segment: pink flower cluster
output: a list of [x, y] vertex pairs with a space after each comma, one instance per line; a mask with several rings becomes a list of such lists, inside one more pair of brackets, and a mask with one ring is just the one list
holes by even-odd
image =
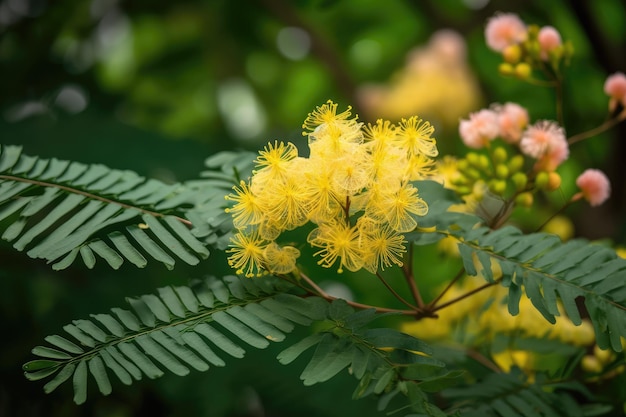
[[587, 169], [576, 179], [576, 184], [581, 190], [582, 197], [586, 199], [590, 204], [592, 206], [598, 206], [608, 199], [610, 195], [610, 183], [607, 177], [602, 171], [595, 169]]
[[498, 118], [497, 114], [495, 111], [488, 109], [483, 109], [469, 115], [469, 120], [461, 119], [459, 126], [459, 133], [466, 146], [475, 149], [480, 149], [487, 145], [488, 142], [494, 139], [499, 135]]
[[554, 27], [550, 26], [545, 26], [540, 29], [537, 39], [540, 47], [540, 57], [544, 60], [548, 60], [550, 52], [556, 49], [562, 45], [562, 40], [559, 32]]
[[621, 72], [617, 72], [607, 77], [604, 86], [604, 92], [610, 97], [612, 101], [621, 103], [622, 106], [626, 107], [626, 75]]
[[510, 13], [498, 13], [488, 20], [485, 30], [485, 36], [487, 45], [493, 50], [497, 52], [501, 52], [507, 47], [525, 41], [528, 33], [526, 25], [516, 14]]
[[563, 162], [569, 157], [569, 148], [565, 134], [564, 129], [555, 122], [544, 120], [540, 120], [533, 125], [528, 127], [523, 134], [519, 144], [521, 152], [526, 155], [537, 159], [536, 169], [540, 169], [548, 171], [553, 171]]
[[468, 119], [461, 120], [459, 126], [459, 134], [465, 145], [474, 149], [479, 149], [487, 146], [489, 142], [498, 137], [510, 144], [518, 145], [522, 153], [537, 160], [537, 169], [553, 171], [569, 157], [569, 148], [564, 130], [556, 122], [541, 120], [528, 127], [529, 117], [527, 110], [518, 104], [509, 102], [503, 105], [495, 104], [489, 109], [484, 109], [470, 114]]
[[[487, 45], [493, 50], [497, 52], [503, 52], [507, 47], [521, 43], [527, 40], [528, 36], [528, 30], [526, 25], [519, 16], [513, 13], [498, 13], [489, 19], [485, 28], [485, 37]], [[561, 36], [557, 29], [551, 26], [544, 26], [539, 31], [537, 37], [537, 41], [539, 45], [539, 55], [542, 60], [548, 60], [549, 53], [562, 45], [562, 41]]]
[[519, 142], [523, 131], [527, 124], [529, 119], [527, 110], [515, 103], [510, 102], [503, 105], [496, 104], [489, 109], [483, 109], [477, 112], [470, 114], [468, 119], [461, 120], [459, 126], [459, 133], [463, 142], [469, 147], [475, 149], [479, 149], [485, 147], [488, 142], [498, 137], [500, 137], [507, 142], [513, 144]]

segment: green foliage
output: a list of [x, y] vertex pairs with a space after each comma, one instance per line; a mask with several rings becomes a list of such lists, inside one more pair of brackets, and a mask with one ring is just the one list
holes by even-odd
[[191, 369], [206, 371], [211, 366], [225, 366], [226, 362], [216, 353], [216, 349], [236, 358], [244, 357], [243, 344], [259, 349], [267, 347], [270, 342], [282, 342], [295, 325], [311, 325], [314, 321], [320, 323], [321, 330], [301, 340], [277, 355], [280, 363], [289, 364], [311, 347], [316, 349], [301, 375], [304, 385], [311, 385], [326, 381], [346, 368], [359, 380], [353, 398], [393, 391], [420, 398], [411, 405], [414, 410], [432, 409], [435, 416], [442, 414], [428, 399], [425, 392], [436, 391], [460, 374], [446, 371], [444, 363], [431, 357], [432, 349], [422, 341], [389, 328], [366, 329], [370, 322], [380, 317], [373, 309], [356, 311], [340, 299], [330, 303], [318, 297], [301, 298], [293, 294], [294, 287], [284, 281], [273, 278], [249, 279], [228, 276], [221, 280], [209, 278], [192, 286], [166, 287], [158, 289], [158, 295], [146, 295], [128, 300], [132, 310], [113, 308], [110, 314], [93, 314], [90, 319], [75, 320], [63, 328], [72, 338], [52, 334], [44, 339], [52, 346], [36, 346], [31, 353], [42, 358], [24, 364], [25, 377], [34, 381], [54, 376], [43, 388], [47, 394], [71, 378], [74, 389], [74, 401], [79, 404], [86, 402], [89, 373], [93, 377], [100, 392], [106, 396], [113, 391], [108, 372], [112, 372], [123, 384], [129, 385], [145, 376], [151, 379], [163, 376], [165, 370], [180, 376], [188, 375]]
[[31, 258], [40, 258], [53, 263], [52, 267], [57, 270], [69, 267], [79, 255], [87, 267], [94, 268], [97, 254], [116, 270], [126, 260], [141, 268], [151, 259], [161, 262], [171, 269], [178, 259], [193, 266], [208, 256], [207, 243], [214, 243], [217, 239], [216, 230], [224, 220], [220, 187], [228, 189], [232, 183], [232, 171], [230, 183], [224, 178], [218, 183], [166, 184], [153, 179], [147, 179], [132, 172], [110, 169], [100, 164], [90, 165], [54, 159], [43, 159], [22, 154], [19, 146], [1, 146], [0, 151], [0, 219], [3, 230], [2, 238], [12, 243], [15, 249], [26, 252]]
[[[431, 357], [433, 349], [420, 340], [391, 328], [366, 328], [370, 323], [381, 316], [374, 309], [355, 311], [342, 300], [335, 300], [329, 307], [326, 314], [323, 330], [307, 337], [280, 353], [277, 359], [284, 364], [289, 364], [310, 348], [316, 347], [300, 377], [305, 385], [311, 385], [328, 380], [347, 367], [359, 382], [353, 394], [354, 399], [386, 393], [403, 394], [409, 401], [408, 409], [418, 411], [431, 410], [427, 415], [438, 416], [443, 414], [428, 398], [425, 392], [436, 391], [461, 374], [446, 370], [444, 363]], [[386, 408], [389, 400], [382, 400], [380, 410]]]
[[209, 278], [191, 285], [159, 288], [158, 295], [150, 294], [128, 299], [131, 310], [113, 308], [109, 314], [93, 314], [90, 319], [75, 320], [62, 328], [72, 337], [53, 335], [44, 338], [51, 346], [36, 346], [31, 353], [42, 358], [27, 363], [23, 366], [27, 379], [35, 381], [55, 375], [43, 388], [47, 394], [71, 378], [74, 386], [74, 401], [79, 404], [85, 402], [87, 393], [88, 375], [91, 374], [102, 394], [111, 394], [112, 387], [107, 370], [115, 375], [123, 384], [128, 385], [145, 377], [152, 379], [163, 376], [165, 370], [180, 376], [189, 374], [190, 370], [205, 371], [211, 366], [225, 366], [225, 362], [215, 349], [235, 358], [242, 358], [245, 353], [244, 344], [259, 349], [266, 348], [270, 342], [281, 342], [294, 328], [294, 324], [308, 325], [320, 316], [326, 302], [318, 298], [302, 299], [287, 292], [293, 287], [284, 281], [270, 278], [251, 280], [228, 276], [221, 280]]
[[526, 381], [522, 373], [518, 370], [509, 374], [503, 373], [491, 374], [483, 381], [468, 386], [457, 388], [451, 388], [443, 392], [444, 397], [451, 399], [454, 403], [452, 409], [458, 412], [460, 416], [467, 417], [499, 416], [504, 417], [577, 417], [601, 415], [611, 410], [609, 406], [594, 404], [580, 405], [576, 398], [590, 399], [591, 395], [581, 383], [552, 383], [540, 380], [533, 382]]
[[[495, 230], [483, 226], [469, 230], [454, 231], [450, 233], [460, 239], [459, 248], [466, 272], [471, 275], [481, 272], [488, 282], [498, 279], [509, 291], [508, 304], [509, 312], [514, 315], [518, 314], [522, 287], [534, 306], [549, 322], [554, 323], [554, 317], [562, 314], [559, 308], [559, 300], [566, 314], [574, 324], [580, 325], [583, 317], [577, 303], [579, 299], [584, 300], [585, 314], [593, 324], [598, 345], [603, 349], [610, 348], [619, 352], [623, 349], [620, 337], [626, 337], [626, 290], [623, 284], [626, 273], [626, 260], [617, 257], [614, 250], [598, 244], [593, 244], [584, 239], [577, 239], [562, 243], [557, 236], [545, 233], [524, 234], [512, 225]], [[497, 263], [503, 272], [501, 277], [494, 276], [491, 266], [492, 262]], [[477, 269], [476, 262], [481, 265], [481, 271]]]

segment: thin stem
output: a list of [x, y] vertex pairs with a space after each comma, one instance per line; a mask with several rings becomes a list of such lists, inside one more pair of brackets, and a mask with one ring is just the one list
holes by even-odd
[[435, 312], [463, 300], [464, 299], [485, 289], [500, 283], [502, 279], [501, 277], [493, 282], [487, 283], [483, 285], [457, 297], [438, 306], [436, 306], [428, 311]]
[[[374, 309], [378, 312], [382, 313], [389, 312], [394, 313], [398, 313], [404, 315], [420, 317], [423, 312], [412, 309], [413, 310], [404, 310], [381, 307], [360, 303], [347, 300], [344, 300], [347, 304], [353, 307], [361, 309]], [[334, 297], [327, 293], [321, 288], [310, 278], [306, 275], [300, 271], [300, 277], [310, 285], [314, 290], [314, 292], [310, 291], [305, 288], [301, 287], [302, 288], [313, 294], [321, 297], [329, 301], [333, 301], [339, 298]]]
[[528, 83], [536, 86], [545, 87], [554, 87], [555, 83], [552, 81], [548, 81], [542, 80], [535, 78], [525, 78], [524, 81], [528, 82]]
[[346, 218], [346, 223], [350, 228], [351, 226], [350, 213], [350, 209], [351, 201], [349, 196], [347, 194], [345, 204], [344, 211]]
[[502, 372], [501, 368], [478, 351], [473, 349], [467, 349], [466, 352], [467, 356], [473, 359], [477, 362], [492, 370], [497, 373], [501, 373]]
[[[34, 180], [6, 175], [0, 175], [0, 179], [23, 182], [46, 187], [54, 187], [95, 200], [101, 201], [110, 204], [116, 204], [124, 208], [129, 208], [136, 209], [141, 212], [157, 217], [164, 217], [165, 214], [143, 209], [117, 201], [103, 197], [94, 194], [58, 184]], [[176, 216], [172, 216], [181, 222], [189, 226], [193, 226], [189, 220]]]
[[414, 246], [411, 244], [408, 250], [408, 255], [402, 269], [406, 281], [410, 289], [412, 295], [417, 304], [420, 309], [424, 308], [425, 305], [422, 297], [413, 274], [413, 250]]
[[561, 213], [568, 207], [578, 199], [571, 199], [565, 203], [560, 209], [555, 212], [543, 222], [540, 226], [536, 228], [536, 231], [540, 231], [547, 223]]
[[408, 307], [414, 310], [418, 310], [419, 308], [413, 305], [407, 301], [395, 291], [379, 272], [376, 272], [376, 275], [383, 284], [397, 299]]
[[557, 76], [555, 79], [556, 106], [557, 121], [559, 125], [564, 127], [563, 100], [563, 88], [561, 80]]
[[571, 137], [567, 140], [569, 145], [576, 143], [599, 134], [613, 127], [623, 121], [626, 117], [626, 110], [623, 110], [617, 117], [609, 119], [597, 127], [584, 132], [582, 132]]
[[464, 274], [465, 270], [464, 268], [460, 268], [460, 269], [454, 277], [447, 285], [437, 297], [428, 304], [428, 308], [432, 309], [436, 307], [438, 302], [452, 287]]

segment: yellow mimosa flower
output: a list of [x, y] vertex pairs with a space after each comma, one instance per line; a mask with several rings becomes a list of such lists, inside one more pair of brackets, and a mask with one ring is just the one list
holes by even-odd
[[263, 218], [263, 208], [261, 207], [259, 199], [251, 192], [249, 184], [247, 184], [242, 180], [239, 186], [233, 187], [235, 194], [231, 194], [225, 197], [227, 200], [234, 201], [235, 205], [231, 208], [227, 208], [226, 212], [232, 215], [234, 228], [243, 229], [250, 225], [255, 225], [261, 222]]
[[340, 257], [339, 273], [343, 272], [344, 267], [351, 271], [355, 271], [359, 269], [363, 266], [364, 262], [360, 246], [359, 231], [357, 227], [352, 227], [344, 222], [338, 222], [334, 223], [321, 225], [310, 233], [308, 240], [311, 245], [322, 249], [314, 254], [321, 257], [319, 264], [327, 268], [331, 267]]
[[237, 274], [242, 274], [248, 277], [259, 276], [263, 274], [264, 268], [264, 252], [266, 243], [259, 235], [257, 231], [248, 234], [240, 233], [236, 233], [231, 239], [231, 247], [225, 251], [231, 254], [228, 261], [230, 266], [237, 270]]

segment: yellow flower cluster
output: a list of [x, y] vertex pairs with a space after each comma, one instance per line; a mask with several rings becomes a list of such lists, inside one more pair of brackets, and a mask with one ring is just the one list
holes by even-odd
[[401, 265], [406, 242], [402, 234], [413, 230], [417, 224], [415, 217], [426, 215], [428, 207], [411, 181], [425, 178], [433, 173], [437, 149], [435, 139], [431, 137], [434, 129], [430, 124], [416, 117], [402, 120], [397, 126], [382, 120], [366, 126], [351, 115], [350, 108], [337, 114], [337, 104], [329, 101], [308, 115], [303, 125], [303, 135], [308, 136], [309, 157], [299, 156], [296, 145], [276, 141], [267, 145], [255, 160], [256, 168], [248, 181], [242, 181], [226, 199], [234, 202], [227, 210], [231, 215], [237, 231], [231, 241], [229, 264], [239, 273], [249, 277], [265, 273], [284, 274], [295, 270], [300, 251], [296, 248], [275, 243], [282, 233], [312, 222], [316, 226], [308, 235], [308, 243], [317, 250], [320, 266], [331, 267], [338, 261], [340, 273], [345, 268], [354, 271], [364, 268], [373, 273], [393, 264]]

